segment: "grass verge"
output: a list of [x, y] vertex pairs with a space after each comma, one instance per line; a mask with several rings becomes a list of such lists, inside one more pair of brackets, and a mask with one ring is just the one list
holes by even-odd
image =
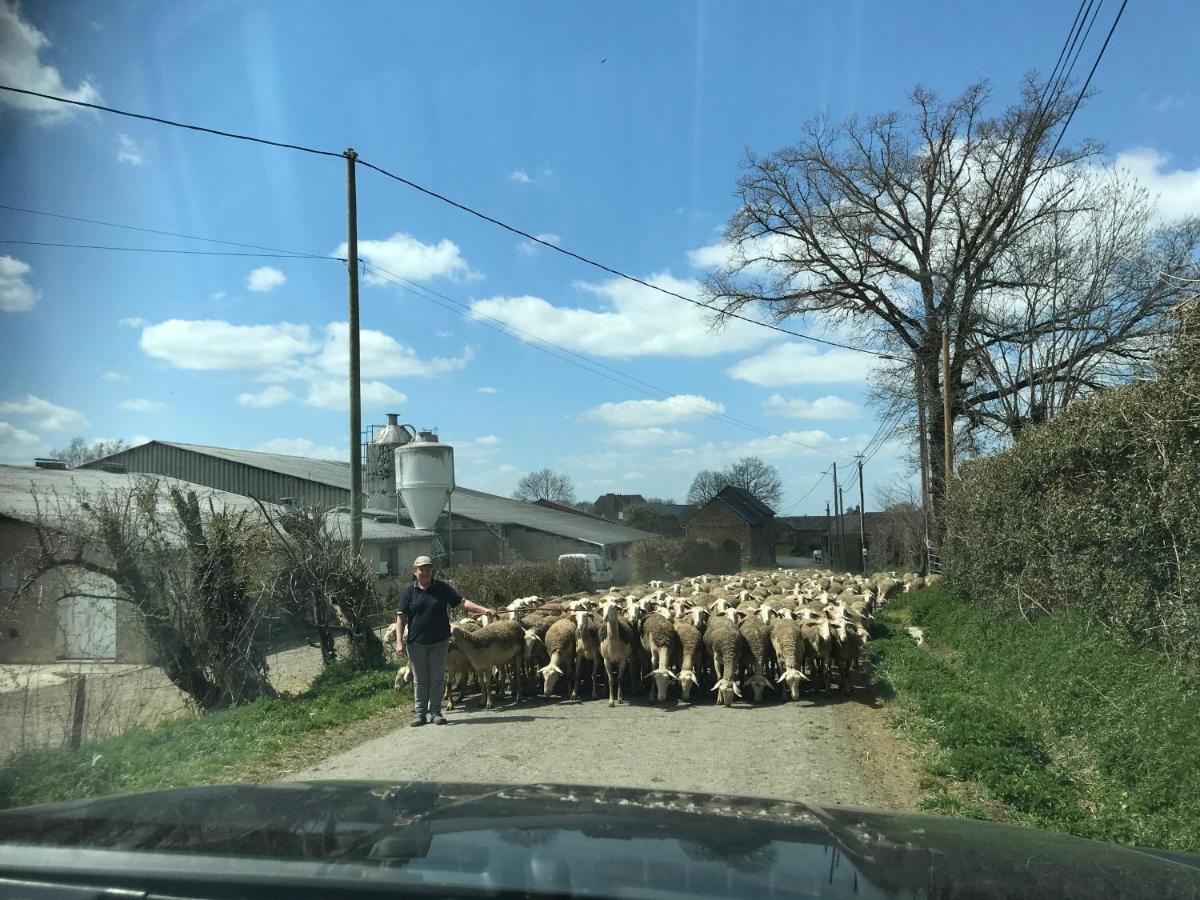
[[0, 808], [83, 798], [109, 794], [232, 781], [302, 743], [307, 738], [397, 707], [406, 698], [392, 689], [394, 674], [391, 670], [360, 670], [348, 662], [338, 662], [323, 670], [305, 693], [251, 703], [193, 719], [171, 720], [71, 750], [38, 750], [16, 756], [0, 767]]
[[[900, 725], [926, 744], [927, 808], [953, 814], [1004, 819], [1096, 839], [1200, 853], [1200, 676], [1172, 666], [1155, 653], [1120, 647], [1086, 618], [1067, 612], [1033, 621], [1005, 619], [952, 598], [939, 586], [903, 598], [880, 611], [869, 647], [876, 675], [895, 692]], [[927, 646], [919, 649], [906, 631], [909, 624], [923, 627]]]

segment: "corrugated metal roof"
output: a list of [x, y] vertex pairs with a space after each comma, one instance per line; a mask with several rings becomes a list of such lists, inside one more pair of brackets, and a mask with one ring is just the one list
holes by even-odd
[[[102, 493], [128, 489], [139, 478], [154, 478], [163, 483], [195, 491], [202, 500], [212, 499], [214, 503], [229, 509], [259, 512], [257, 504], [250, 497], [164, 476], [133, 473], [123, 474], [83, 468], [64, 470], [41, 469], [35, 467], [0, 465], [0, 515], [27, 522], [35, 521], [38, 515], [38, 500], [42, 502], [43, 511], [60, 501], [71, 505], [79, 492], [94, 496]], [[409, 526], [363, 517], [363, 542], [383, 542], [428, 541], [432, 534]], [[348, 511], [334, 510], [329, 517], [329, 529], [337, 540], [348, 540], [350, 528], [350, 515]], [[159, 511], [168, 522], [173, 520], [174, 512], [165, 494], [160, 498]], [[283, 511], [279, 505], [268, 503], [267, 508], [274, 514]]]
[[350, 478], [350, 463], [281, 454], [161, 441], [157, 443], [269, 470], [277, 473], [305, 479], [349, 490]]
[[611, 545], [628, 543], [654, 537], [650, 533], [598, 519], [458, 487], [453, 492], [452, 502], [454, 515], [494, 524], [511, 524], [563, 536], [598, 545]]

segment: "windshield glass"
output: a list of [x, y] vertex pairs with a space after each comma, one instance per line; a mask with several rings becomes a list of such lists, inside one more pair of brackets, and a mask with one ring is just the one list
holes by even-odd
[[[349, 14], [320, 3], [0, 3], [0, 809], [172, 788], [340, 781], [566, 785], [701, 793], [982, 821], [1181, 853], [1200, 853], [1200, 482], [1196, 438], [1200, 412], [1200, 152], [1195, 3], [804, 5], [367, 4]], [[749, 845], [721, 864], [768, 867], [770, 853]]]

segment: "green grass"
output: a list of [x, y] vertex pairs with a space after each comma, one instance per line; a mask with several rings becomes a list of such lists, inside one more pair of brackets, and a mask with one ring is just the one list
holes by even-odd
[[307, 737], [398, 706], [403, 697], [392, 690], [394, 674], [391, 670], [361, 670], [341, 661], [325, 669], [304, 694], [260, 701], [193, 719], [172, 720], [84, 746], [78, 750], [39, 750], [13, 757], [0, 768], [0, 808], [97, 796], [108, 794], [232, 781], [241, 773], [272, 760], [278, 754], [294, 747]]
[[[957, 601], [937, 586], [893, 602], [879, 613], [870, 649], [877, 676], [895, 691], [901, 724], [929, 743], [927, 807], [947, 813], [1000, 818], [1097, 839], [1200, 853], [1200, 676], [1173, 666], [1156, 653], [1121, 647], [1085, 617], [1063, 612], [1028, 623], [1022, 618], [997, 620], [995, 614]], [[928, 647], [920, 649], [905, 631], [910, 624], [922, 626]]]

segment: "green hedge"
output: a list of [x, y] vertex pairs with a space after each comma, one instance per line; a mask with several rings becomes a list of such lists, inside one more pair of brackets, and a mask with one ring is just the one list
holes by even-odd
[[[1200, 711], [1200, 677], [1164, 663], [1156, 650], [1123, 648], [1093, 626], [1091, 615], [1077, 611], [1059, 612], [1030, 624], [1021, 618], [1003, 617], [958, 600], [934, 586], [886, 605], [877, 617], [869, 647], [876, 678], [891, 686], [902, 708], [918, 715], [900, 719], [936, 746], [927, 764], [934, 777], [977, 785], [991, 809], [965, 805], [954, 793], [936, 793], [925, 804], [935, 811], [1004, 818], [1096, 839], [1193, 852], [1200, 852], [1200, 744], [1196, 740]], [[910, 623], [923, 628], [927, 646], [919, 648], [905, 630]]]
[[534, 595], [545, 597], [594, 590], [592, 577], [581, 560], [566, 560], [561, 562], [534, 562], [500, 565], [465, 566], [449, 569], [438, 577], [451, 583], [464, 596], [475, 602], [491, 606], [506, 604], [516, 598]]
[[719, 548], [706, 541], [689, 538], [674, 538], [660, 537], [643, 541], [635, 545], [632, 556], [635, 576], [642, 581], [678, 578], [703, 574], [723, 574], [737, 572], [740, 564], [740, 547], [734, 542], [727, 541]]
[[949, 528], [945, 561], [948, 583], [956, 595], [978, 604], [1029, 616], [1067, 607], [1086, 609], [1123, 641], [1150, 642], [1168, 651], [1200, 661], [1200, 315], [1195, 302], [1179, 312], [1182, 328], [1176, 348], [1157, 378], [1101, 392], [1069, 406], [1051, 421], [1026, 431], [1009, 451], [966, 464], [947, 496], [946, 511]]

